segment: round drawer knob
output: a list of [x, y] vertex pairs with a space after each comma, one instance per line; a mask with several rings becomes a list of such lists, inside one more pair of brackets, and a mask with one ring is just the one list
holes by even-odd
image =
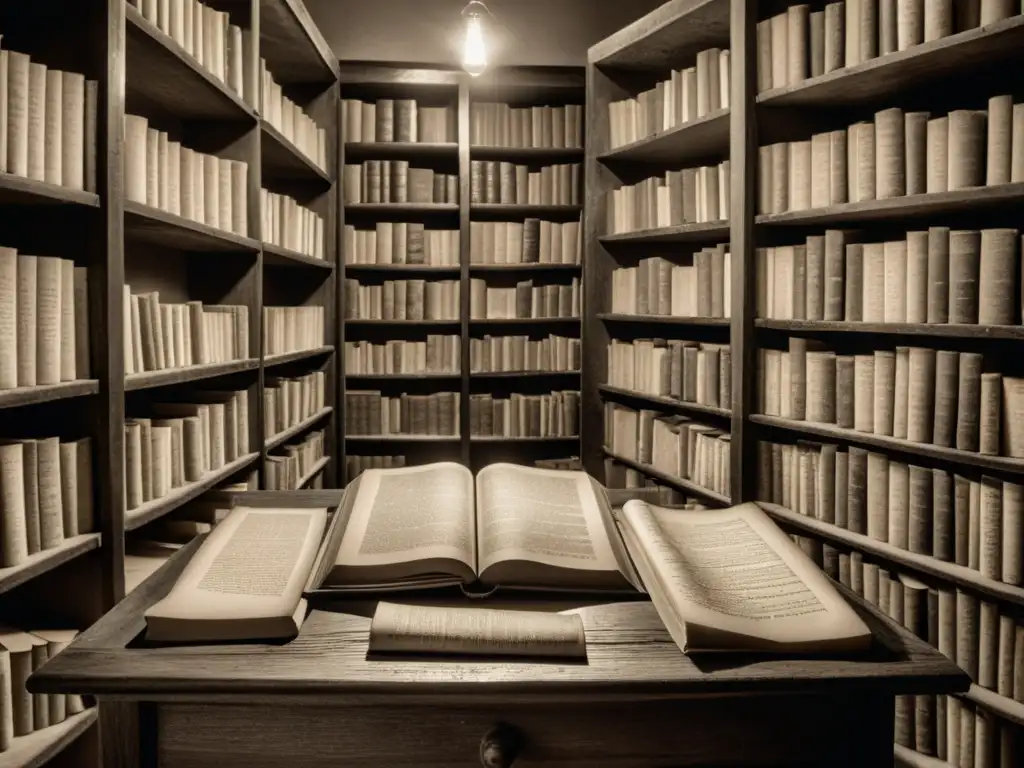
[[484, 735], [481, 741], [479, 750], [481, 766], [485, 768], [510, 768], [513, 764], [519, 750], [520, 740], [518, 731], [513, 727], [503, 724], [498, 724]]

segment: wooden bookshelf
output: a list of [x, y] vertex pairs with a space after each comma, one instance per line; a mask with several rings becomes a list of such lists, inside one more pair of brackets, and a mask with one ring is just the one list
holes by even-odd
[[918, 338], [959, 338], [981, 340], [1024, 341], [1024, 326], [965, 324], [881, 323], [868, 322], [807, 320], [778, 320], [757, 318], [755, 322], [755, 327], [798, 334], [821, 335], [848, 334], [863, 334]]
[[264, 445], [267, 451], [277, 448], [311, 428], [320, 422], [332, 412], [333, 408], [327, 407], [322, 409], [296, 424], [270, 437], [266, 438]]
[[626, 163], [645, 163], [656, 167], [696, 160], [710, 156], [723, 154], [729, 149], [729, 109], [720, 109], [701, 118], [685, 122], [673, 128], [659, 132], [654, 135], [608, 151], [600, 155], [599, 159], [605, 164]]
[[28, 735], [14, 738], [9, 749], [0, 754], [0, 768], [40, 768], [56, 758], [67, 748], [96, 724], [99, 715], [95, 705], [79, 713], [71, 715], [59, 724], [53, 725]]
[[0, 408], [11, 408], [44, 403], [70, 398], [82, 397], [97, 394], [99, 390], [99, 382], [93, 378], [51, 385], [44, 385], [29, 387], [20, 387], [7, 390], [0, 390]]
[[88, 533], [66, 539], [58, 546], [44, 550], [32, 555], [23, 563], [19, 565], [0, 569], [0, 594], [10, 591], [34, 578], [50, 571], [90, 551], [100, 547], [101, 538], [99, 533]]
[[642, 463], [616, 453], [604, 448], [602, 451], [605, 456], [646, 476], [689, 496], [695, 496], [715, 506], [727, 506], [731, 503], [729, 498], [690, 481], [661, 471], [650, 465]]
[[347, 141], [345, 145], [345, 156], [347, 161], [360, 162], [366, 159], [393, 159], [418, 160], [430, 158], [446, 158], [457, 159], [460, 145], [456, 142], [355, 142]]
[[626, 233], [601, 235], [598, 240], [607, 247], [621, 244], [621, 246], [664, 243], [713, 242], [727, 239], [729, 235], [729, 224], [725, 221], [687, 224], [653, 229], [649, 229]]

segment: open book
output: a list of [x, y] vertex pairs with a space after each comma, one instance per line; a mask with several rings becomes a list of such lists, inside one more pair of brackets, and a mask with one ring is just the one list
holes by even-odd
[[462, 584], [557, 590], [634, 591], [638, 582], [614, 524], [612, 512], [602, 487], [585, 472], [536, 469], [501, 463], [482, 468], [475, 478], [463, 465], [446, 462], [411, 468], [365, 470], [349, 487], [309, 583], [308, 592], [403, 589]]
[[667, 509], [640, 501], [626, 501], [618, 519], [626, 544], [652, 600], [669, 633], [684, 652], [741, 650], [795, 653], [830, 653], [860, 650], [871, 644], [870, 630], [820, 570], [757, 505], [749, 503], [722, 510], [690, 510]]
[[146, 611], [147, 640], [162, 642], [204, 642], [255, 639], [281, 639], [296, 637], [306, 612], [306, 602], [302, 597], [302, 591], [323, 536], [327, 518], [327, 509], [282, 509], [237, 507], [209, 535], [186, 566], [170, 592]]

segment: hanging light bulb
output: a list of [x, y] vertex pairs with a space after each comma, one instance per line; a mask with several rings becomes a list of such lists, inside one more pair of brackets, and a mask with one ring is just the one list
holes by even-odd
[[463, 9], [462, 14], [465, 20], [465, 27], [462, 56], [462, 66], [467, 73], [474, 77], [483, 73], [487, 66], [487, 59], [483, 31], [483, 16], [489, 12], [485, 5], [477, 0], [473, 0]]

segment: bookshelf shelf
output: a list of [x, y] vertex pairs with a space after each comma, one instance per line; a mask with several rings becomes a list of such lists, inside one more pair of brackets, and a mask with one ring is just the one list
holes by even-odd
[[727, 318], [695, 317], [680, 317], [657, 315], [636, 315], [605, 313], [600, 313], [596, 317], [603, 322], [624, 324], [647, 325], [702, 326], [728, 328], [731, 321]]
[[541, 273], [545, 272], [556, 273], [579, 273], [582, 269], [582, 265], [578, 264], [550, 263], [528, 263], [524, 264], [469, 264], [470, 275], [478, 274], [507, 273], [515, 274], [522, 273]]
[[460, 274], [462, 268], [458, 265], [445, 266], [421, 265], [417, 264], [345, 264], [345, 273], [354, 275], [379, 273], [384, 274], [391, 274], [413, 278], [423, 275], [424, 276], [437, 277]]
[[172, 247], [182, 251], [199, 253], [212, 252], [244, 252], [255, 253], [260, 250], [260, 244], [257, 240], [222, 230], [127, 199], [124, 203], [124, 218], [125, 238], [147, 243]]
[[259, 452], [251, 452], [227, 464], [222, 468], [209, 472], [199, 480], [173, 489], [169, 494], [126, 511], [124, 515], [125, 531], [132, 531], [156, 520], [198, 497], [208, 490], [225, 481], [233, 475], [254, 464], [260, 456]]
[[582, 205], [544, 205], [522, 204], [475, 203], [470, 206], [471, 216], [475, 217], [500, 220], [507, 218], [511, 219], [528, 218], [546, 218], [557, 219], [569, 217], [578, 217], [582, 211]]
[[99, 533], [89, 533], [66, 539], [58, 546], [44, 550], [32, 555], [23, 563], [17, 566], [0, 569], [0, 594], [7, 592], [42, 574], [52, 570], [90, 551], [100, 547], [101, 537]]
[[271, 243], [263, 242], [262, 246], [264, 265], [284, 267], [311, 267], [327, 271], [334, 271], [334, 263], [323, 259], [315, 258]]
[[662, 243], [709, 242], [727, 240], [729, 236], [729, 222], [724, 220], [714, 222], [685, 224], [669, 227], [642, 230], [633, 232], [608, 235], [602, 235], [598, 239], [603, 245], [620, 245]]
[[459, 380], [462, 376], [457, 372], [450, 373], [410, 373], [388, 374], [345, 374], [345, 379], [350, 382], [356, 382], [369, 381], [373, 382], [382, 381], [392, 381], [396, 382], [415, 381], [440, 381]]
[[953, 563], [942, 561], [928, 555], [913, 553], [885, 542], [881, 542], [862, 534], [849, 531], [834, 524], [808, 517], [776, 504], [758, 501], [758, 505], [779, 524], [805, 534], [811, 535], [843, 549], [859, 551], [872, 558], [891, 565], [898, 570], [906, 570], [928, 581], [938, 580], [952, 583], [967, 590], [993, 600], [1016, 605], [1024, 605], [1024, 588], [1012, 586], [984, 576], [978, 571]]
[[918, 443], [894, 437], [876, 435], [827, 424], [799, 421], [751, 413], [750, 421], [756, 424], [802, 434], [814, 435], [850, 444], [913, 456], [918, 456], [960, 466], [971, 466], [1012, 475], [1024, 475], [1024, 459], [987, 455], [933, 445]]
[[391, 434], [387, 435], [345, 435], [345, 441], [352, 442], [389, 444], [444, 443], [460, 442], [461, 438], [457, 435], [408, 435]]
[[610, 399], [631, 403], [639, 404], [641, 407], [652, 406], [673, 411], [684, 414], [705, 415], [721, 418], [731, 418], [731, 410], [684, 401], [668, 397], [645, 394], [609, 385], [599, 385], [599, 391]]
[[332, 182], [330, 175], [318, 166], [276, 128], [265, 120], [261, 120], [261, 166], [265, 177], [309, 181], [322, 186], [329, 186]]
[[217, 363], [139, 373], [126, 376], [124, 387], [125, 391], [134, 391], [181, 384], [212, 379], [246, 371], [253, 371], [259, 368], [259, 359], [246, 359], [221, 363]]
[[911, 749], [898, 744], [894, 744], [894, 765], [900, 768], [956, 768], [953, 764], [947, 762], [940, 759], [919, 753]]
[[317, 461], [311, 469], [302, 477], [298, 480], [296, 489], [300, 490], [304, 488], [316, 478], [320, 474], [321, 474], [328, 464], [330, 460], [330, 456], [325, 456]]
[[63, 721], [27, 735], [13, 738], [9, 749], [0, 754], [0, 768], [39, 768], [47, 764], [96, 724], [98, 717], [98, 708], [94, 705], [81, 712], [69, 716]]
[[260, 36], [260, 51], [278, 82], [332, 83], [340, 77], [337, 59], [300, 0], [259, 0]]
[[545, 164], [581, 162], [584, 157], [584, 148], [560, 147], [522, 147], [470, 145], [470, 157], [475, 160], [495, 160], [529, 164]]
[[640, 163], [665, 167], [682, 165], [713, 156], [727, 155], [729, 148], [729, 109], [721, 109], [701, 118], [687, 122], [599, 155], [598, 160], [612, 168], [627, 163]]
[[126, 90], [131, 95], [137, 95], [166, 112], [181, 118], [191, 119], [256, 121], [255, 111], [234, 92], [205, 69], [169, 36], [144, 18], [139, 10], [125, 2], [126, 31]]
[[729, 506], [731, 502], [729, 498], [684, 479], [667, 474], [649, 465], [638, 462], [615, 453], [604, 447], [603, 451], [604, 455], [620, 463], [681, 492], [693, 495], [721, 506]]
[[976, 684], [972, 684], [969, 690], [965, 693], [957, 694], [958, 698], [968, 701], [989, 711], [997, 714], [1004, 719], [1019, 726], [1024, 726], [1024, 703], [1013, 700]]
[[265, 440], [265, 449], [268, 451], [276, 449], [290, 440], [298, 436], [318, 423], [323, 420], [333, 412], [333, 407], [325, 407], [313, 415]]
[[367, 159], [396, 159], [417, 160], [423, 158], [446, 158], [457, 159], [459, 146], [457, 142], [346, 142], [344, 150], [346, 162], [360, 162]]
[[56, 384], [0, 390], [0, 409], [18, 407], [77, 397], [96, 395], [99, 391], [99, 382], [94, 379], [88, 379]]
[[831, 321], [786, 320], [756, 319], [755, 326], [759, 328], [798, 333], [843, 334], [872, 334], [896, 336], [946, 338], [992, 339], [1016, 341], [1024, 340], [1024, 326], [1003, 326], [968, 324], [879, 323]]
[[461, 325], [459, 320], [388, 320], [366, 319], [346, 319], [345, 324], [354, 328], [386, 328], [390, 327], [401, 328], [426, 328], [449, 329], [457, 328]]
[[552, 326], [579, 325], [580, 317], [565, 317], [563, 318], [498, 318], [476, 319], [472, 318], [469, 320], [470, 326], [489, 327], [506, 327], [510, 328], [552, 325]]
[[486, 444], [553, 444], [569, 442], [579, 442], [579, 436], [546, 436], [542, 437], [534, 436], [501, 436], [471, 435], [470, 438], [471, 443]]
[[100, 204], [100, 197], [95, 193], [68, 188], [7, 173], [0, 172], [0, 204], [29, 205], [79, 205], [98, 208]]
[[311, 359], [331, 354], [335, 351], [333, 345], [326, 345], [317, 348], [267, 356], [263, 357], [264, 367], [278, 366], [287, 364], [298, 361]]
[[573, 371], [527, 371], [520, 371], [471, 372], [469, 376], [473, 379], [509, 379], [524, 378], [537, 379], [558, 378], [577, 377], [581, 375], [581, 371], [577, 370]]
[[459, 205], [452, 203], [345, 203], [345, 214], [385, 217], [399, 217], [406, 216], [413, 217], [417, 220], [422, 217], [450, 217], [459, 213]]

